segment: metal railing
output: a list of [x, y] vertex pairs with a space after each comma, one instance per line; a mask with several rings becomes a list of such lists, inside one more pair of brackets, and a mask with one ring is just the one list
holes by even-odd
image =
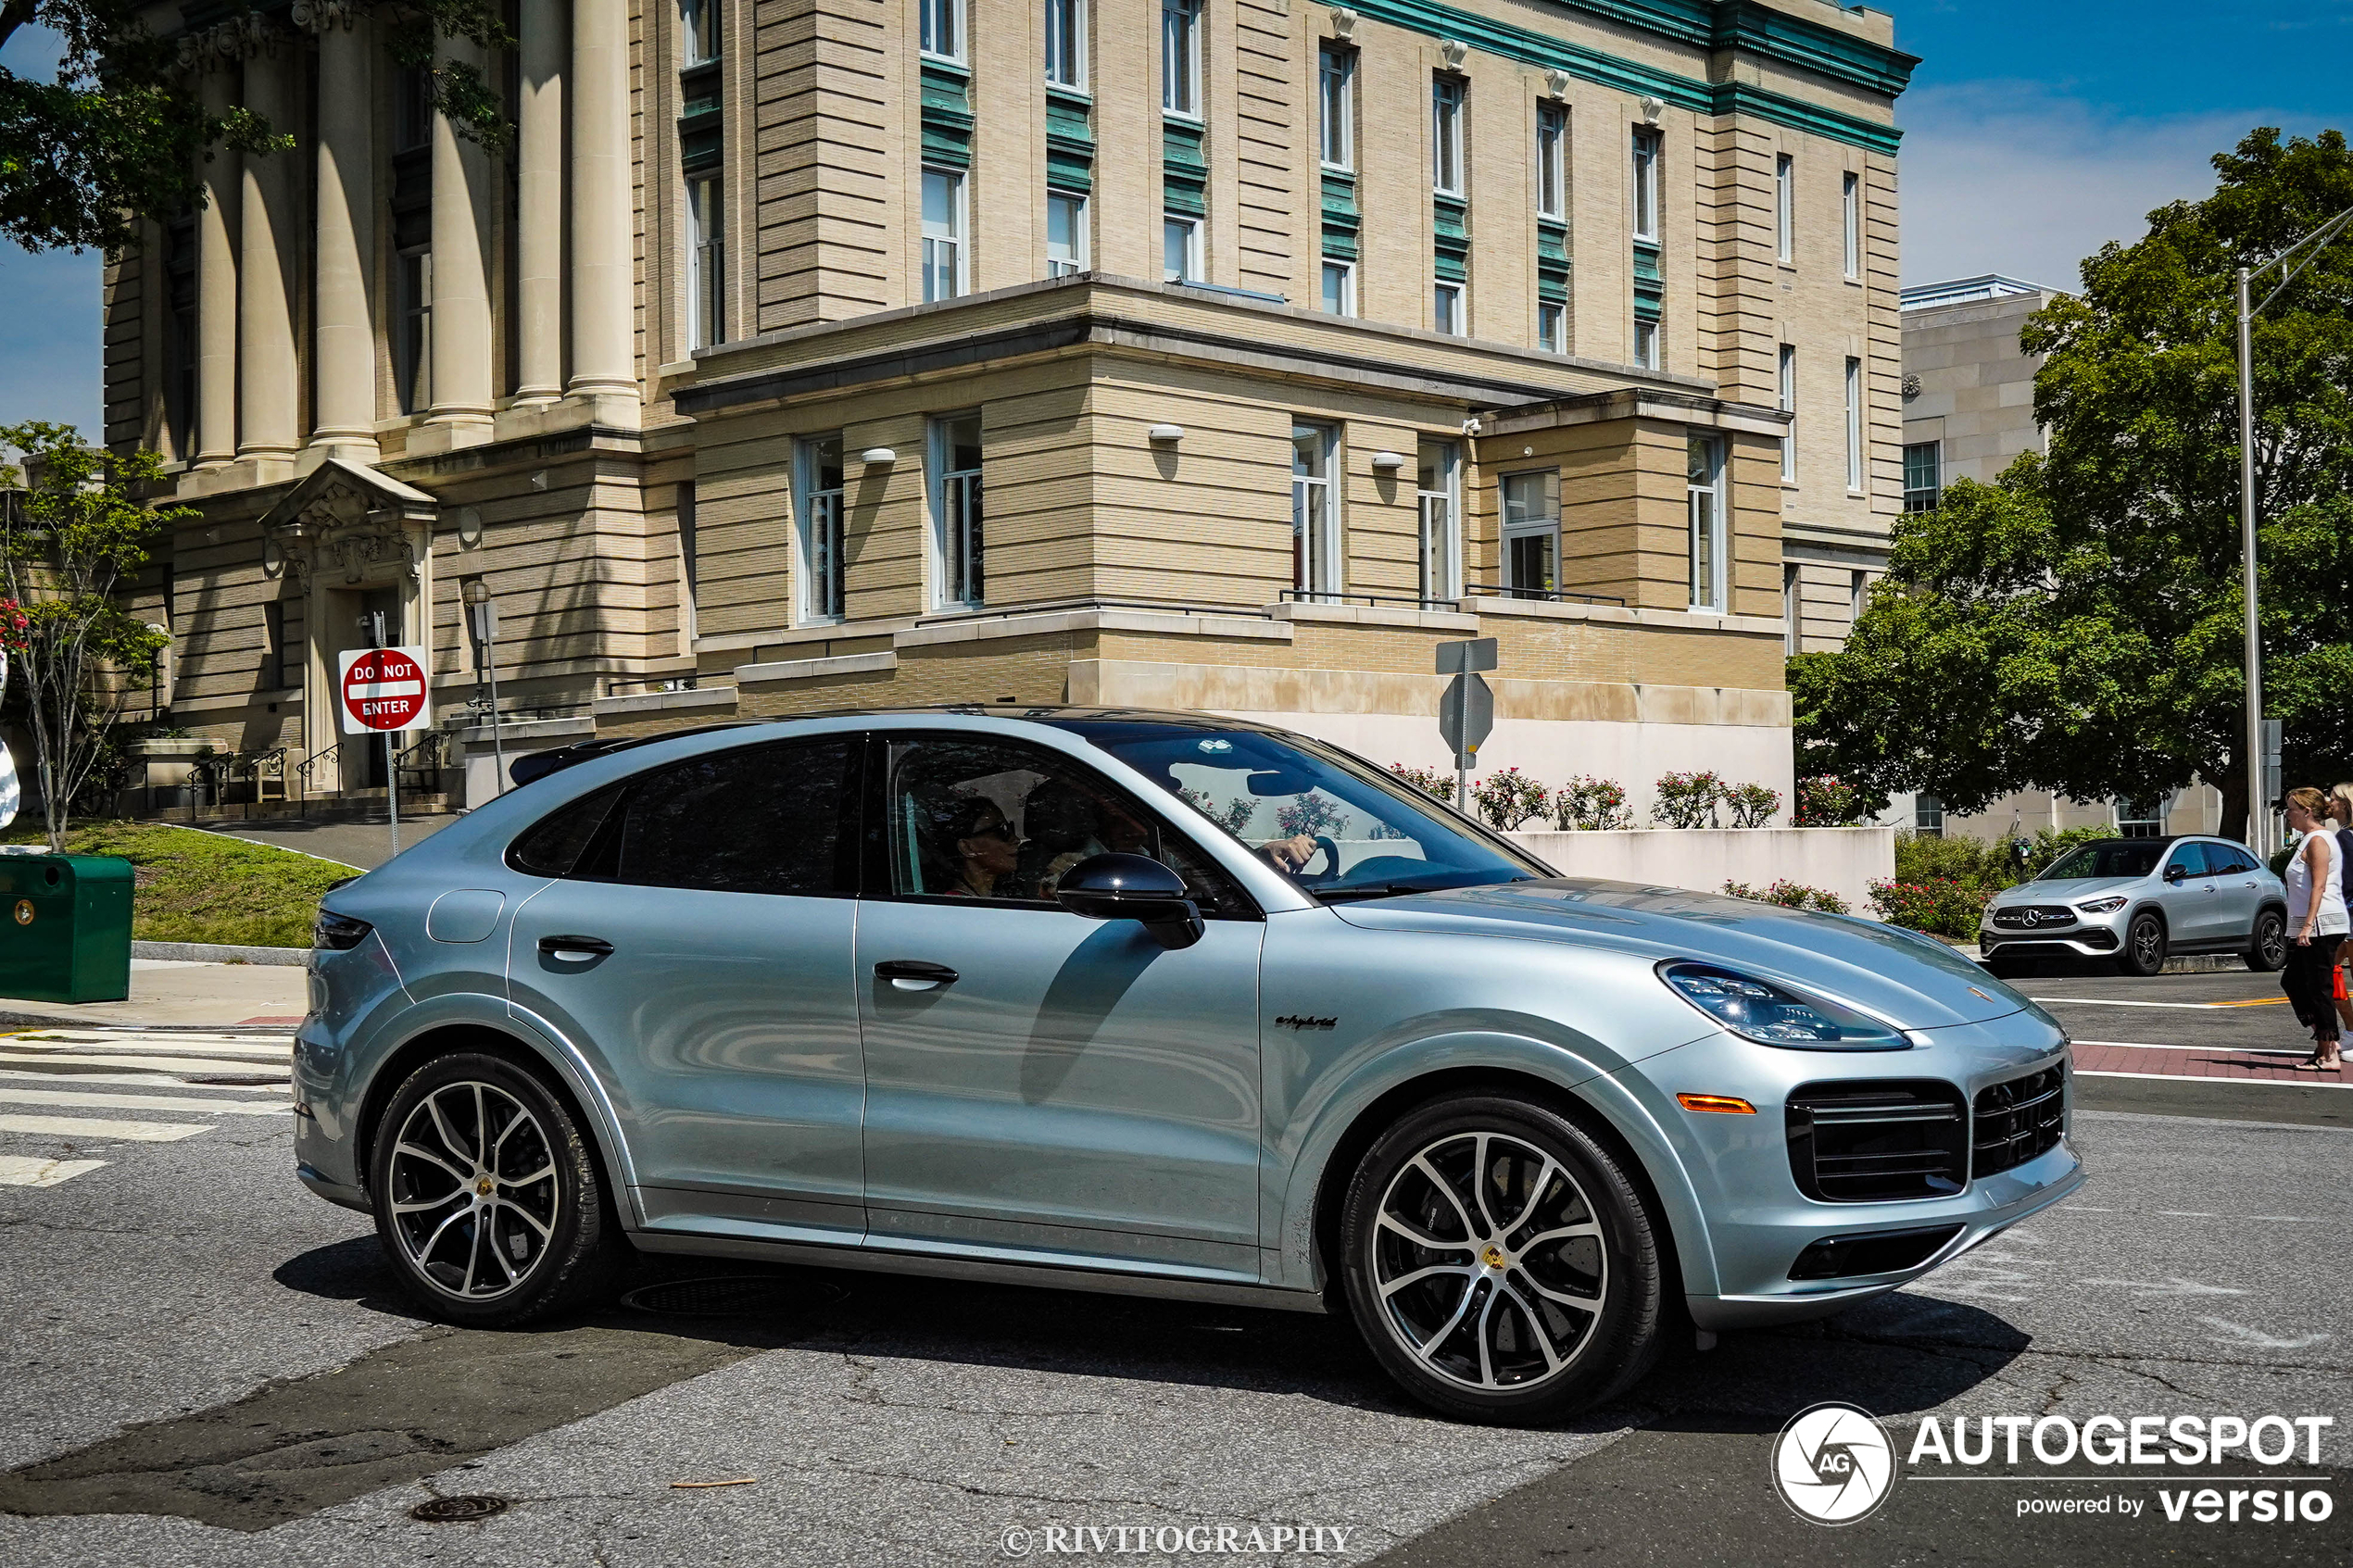
[[1341, 606], [1359, 605], [1373, 608], [1394, 606], [1445, 611], [1459, 609], [1460, 601], [1456, 599], [1358, 594], [1287, 588], [1280, 591], [1279, 602]]
[[343, 743], [338, 742], [305, 758], [295, 769], [301, 793], [305, 797], [340, 788], [340, 760]]
[[1573, 603], [1618, 607], [1624, 607], [1627, 601], [1621, 596], [1577, 593], [1559, 589], [1543, 589], [1489, 583], [1468, 584], [1466, 596], [1487, 596], [1542, 602]]

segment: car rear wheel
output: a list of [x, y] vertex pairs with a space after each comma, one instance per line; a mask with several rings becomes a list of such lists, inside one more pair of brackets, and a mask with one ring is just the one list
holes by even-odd
[[1376, 1358], [1414, 1398], [1449, 1415], [1500, 1424], [1532, 1424], [1561, 1419], [1621, 1393], [1649, 1371], [1660, 1348], [1665, 1273], [1654, 1227], [1632, 1180], [1617, 1158], [1580, 1127], [1545, 1106], [1497, 1095], [1471, 1093], [1442, 1098], [1408, 1113], [1367, 1149], [1352, 1181], [1341, 1215], [1341, 1280], [1352, 1316]]
[[468, 1050], [436, 1058], [415, 1070], [398, 1088], [380, 1123], [371, 1162], [371, 1191], [381, 1242], [407, 1290], [435, 1317], [472, 1327], [505, 1327], [585, 1303], [608, 1287], [626, 1250], [586, 1138], [564, 1103], [537, 1074], [503, 1055]]
[[2163, 922], [2153, 912], [2145, 911], [2134, 916], [2129, 926], [2124, 944], [2117, 960], [2120, 971], [2125, 974], [2139, 977], [2154, 976], [2161, 972], [2167, 956], [2167, 938]]
[[2287, 947], [2284, 915], [2277, 909], [2268, 909], [2259, 913], [2245, 958], [2247, 968], [2258, 972], [2272, 972], [2284, 968]]

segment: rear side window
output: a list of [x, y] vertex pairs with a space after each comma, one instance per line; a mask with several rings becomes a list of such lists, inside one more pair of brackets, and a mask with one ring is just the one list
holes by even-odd
[[506, 857], [509, 866], [529, 874], [551, 878], [568, 878], [627, 786], [618, 784], [571, 803], [533, 825], [511, 844]]
[[2209, 872], [2215, 874], [2233, 874], [2255, 870], [2254, 862], [2246, 851], [2236, 847], [2208, 842], [2203, 846], [2207, 857]]

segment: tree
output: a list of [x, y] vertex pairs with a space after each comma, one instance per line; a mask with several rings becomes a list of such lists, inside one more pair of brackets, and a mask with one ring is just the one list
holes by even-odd
[[[142, 19], [145, 0], [0, 0], [0, 47], [27, 27], [46, 27], [63, 45], [54, 81], [32, 81], [0, 67], [0, 235], [30, 250], [128, 247], [136, 240], [138, 220], [168, 220], [203, 204], [199, 165], [222, 148], [256, 157], [287, 153], [295, 140], [245, 108], [208, 115], [196, 99], [180, 40], [155, 37]], [[493, 149], [505, 144], [510, 126], [497, 93], [471, 62], [436, 58], [437, 40], [463, 38], [486, 49], [511, 47], [497, 0], [397, 0], [384, 6], [387, 53], [396, 64], [427, 71], [430, 101], [465, 135]], [[308, 5], [360, 4], [362, 0], [308, 0]]]
[[[150, 451], [110, 454], [87, 446], [72, 426], [33, 422], [0, 428], [0, 442], [23, 452], [31, 483], [0, 513], [0, 582], [26, 621], [15, 637], [15, 673], [27, 703], [50, 848], [62, 853], [73, 797], [106, 754], [107, 738], [129, 696], [148, 680], [169, 638], [122, 608], [121, 590], [148, 558], [148, 542], [171, 524], [200, 516], [192, 508], [153, 508], [133, 497], [139, 488], [164, 483], [160, 459]], [[0, 466], [0, 484], [19, 482], [19, 470]]]
[[[2212, 161], [2220, 179], [2213, 196], [2157, 210], [2142, 241], [2109, 245], [2083, 263], [2082, 295], [2056, 299], [2032, 317], [2020, 338], [2026, 353], [2046, 357], [2035, 383], [2035, 414], [2048, 433], [2048, 456], [2023, 456], [1991, 486], [1955, 483], [1936, 510], [1899, 521], [1887, 573], [1842, 652], [1797, 655], [1790, 663], [1801, 773], [1833, 773], [1873, 795], [1919, 789], [1967, 812], [2014, 788], [2043, 788], [2078, 798], [2151, 798], [2201, 777], [2222, 791], [2224, 831], [2243, 830], [2246, 814], [2233, 270], [2266, 261], [2353, 203], [2353, 157], [2341, 132], [2289, 140], [2262, 128]], [[2253, 337], [2265, 707], [2284, 723], [2289, 772], [2353, 765], [2353, 242], [2332, 244], [2257, 323]]]

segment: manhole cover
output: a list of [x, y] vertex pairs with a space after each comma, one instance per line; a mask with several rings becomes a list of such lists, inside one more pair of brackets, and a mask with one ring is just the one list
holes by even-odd
[[409, 1515], [414, 1520], [430, 1523], [469, 1522], [484, 1519], [505, 1512], [510, 1506], [508, 1499], [493, 1495], [462, 1495], [435, 1498], [410, 1509]]
[[717, 1276], [661, 1282], [635, 1288], [621, 1298], [623, 1305], [641, 1311], [686, 1316], [762, 1316], [814, 1310], [842, 1298], [844, 1293], [839, 1287], [821, 1282], [760, 1275]]
[[283, 1075], [221, 1073], [178, 1074], [182, 1081], [191, 1085], [220, 1086], [275, 1086], [290, 1083], [290, 1077]]

